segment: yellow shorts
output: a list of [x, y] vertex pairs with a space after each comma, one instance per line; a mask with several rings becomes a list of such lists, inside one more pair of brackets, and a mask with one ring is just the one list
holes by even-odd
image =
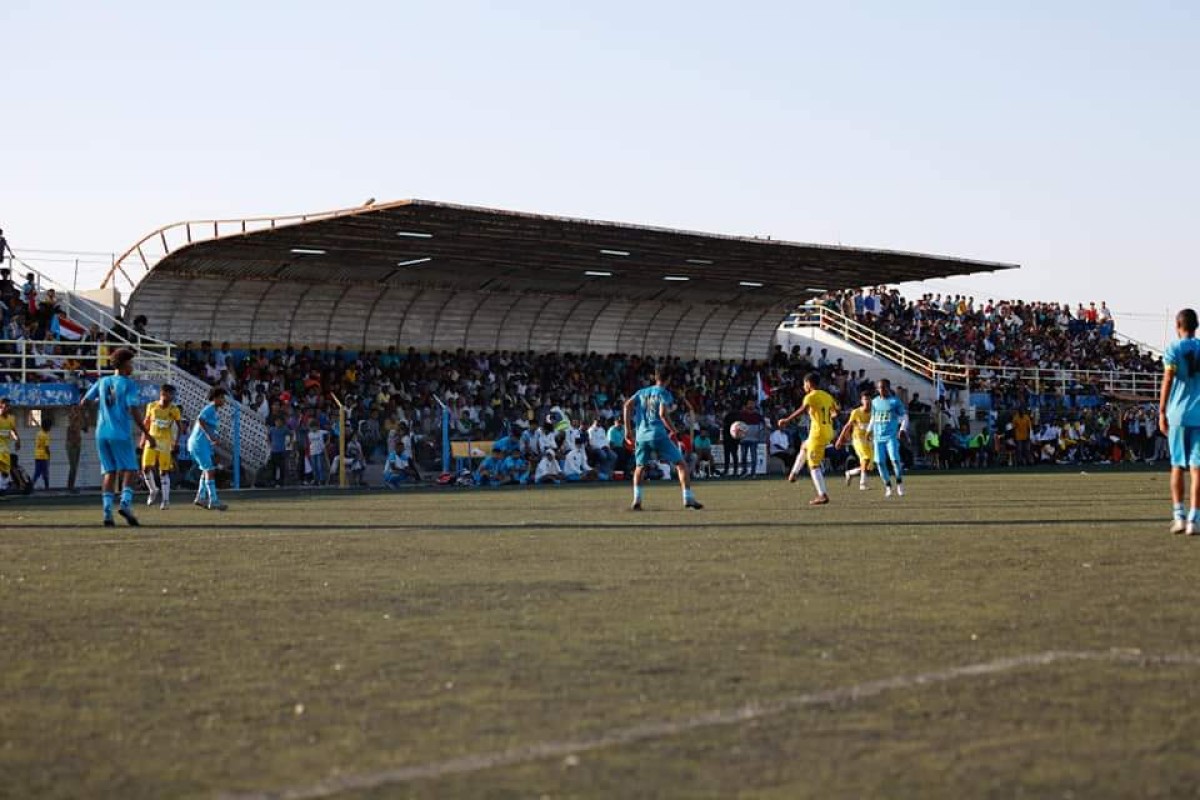
[[810, 469], [819, 468], [825, 457], [825, 450], [833, 441], [833, 434], [832, 429], [817, 428], [813, 427], [804, 445], [807, 456], [807, 463]]
[[153, 449], [147, 447], [143, 449], [141, 460], [141, 465], [143, 469], [147, 469], [157, 467], [161, 473], [171, 471], [174, 467], [174, 463], [170, 447], [165, 445], [160, 445]]
[[0, 452], [0, 473], [8, 473], [11, 469], [11, 463], [10, 454], [7, 452]]
[[873, 445], [869, 442], [863, 442], [856, 440], [853, 443], [854, 450], [858, 459], [860, 466], [865, 469], [869, 469], [873, 462]]

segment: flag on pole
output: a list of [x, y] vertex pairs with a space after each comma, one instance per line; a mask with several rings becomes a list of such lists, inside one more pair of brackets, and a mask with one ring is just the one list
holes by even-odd
[[85, 330], [84, 326], [77, 322], [62, 314], [56, 314], [51, 317], [50, 326], [50, 332], [54, 338], [64, 340], [79, 341], [85, 334]]
[[769, 397], [771, 392], [770, 386], [763, 381], [761, 373], [759, 371], [756, 376], [756, 381], [757, 403], [760, 405], [766, 401]]

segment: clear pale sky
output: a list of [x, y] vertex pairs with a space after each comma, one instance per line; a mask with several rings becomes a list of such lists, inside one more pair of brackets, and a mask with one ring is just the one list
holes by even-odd
[[[1200, 210], [1200, 2], [1004, 3], [985, 11], [954, 3], [665, 3], [299, 2], [111, 3], [4, 0], [0, 4], [0, 224], [14, 249], [118, 252], [160, 224], [186, 219], [308, 211], [409, 197], [801, 241], [899, 249], [1021, 263], [1020, 272], [963, 278], [948, 285], [982, 296], [1080, 302], [1107, 300], [1118, 316], [1118, 329], [1158, 346], [1164, 341], [1166, 308], [1200, 304], [1200, 282], [1195, 281]], [[32, 263], [70, 283], [72, 266], [52, 254], [29, 254]], [[80, 286], [97, 284], [101, 267], [84, 263]]]

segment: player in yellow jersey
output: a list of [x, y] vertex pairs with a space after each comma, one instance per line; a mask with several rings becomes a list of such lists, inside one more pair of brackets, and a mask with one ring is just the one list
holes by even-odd
[[866, 490], [868, 474], [873, 466], [873, 441], [870, 422], [872, 414], [871, 404], [873, 397], [871, 392], [865, 391], [860, 394], [861, 405], [851, 412], [849, 420], [841, 431], [835, 446], [840, 448], [845, 445], [847, 438], [852, 438], [854, 451], [857, 456], [859, 467], [845, 472], [847, 486], [849, 486], [854, 475], [859, 475], [859, 490]]
[[819, 375], [810, 372], [804, 379], [805, 394], [800, 408], [779, 421], [782, 427], [807, 412], [810, 418], [809, 434], [788, 477], [793, 482], [806, 461], [817, 494], [809, 505], [823, 505], [830, 502], [822, 466], [826, 449], [834, 440], [834, 422], [840, 410], [833, 396], [819, 388]]
[[0, 492], [6, 491], [10, 484], [12, 467], [10, 453], [14, 450], [19, 449], [20, 437], [17, 431], [16, 417], [11, 413], [8, 397], [0, 397]]
[[35, 466], [34, 475], [32, 481], [35, 486], [40, 477], [43, 482], [44, 489], [49, 490], [49, 462], [51, 454], [51, 439], [50, 432], [53, 420], [48, 412], [43, 411], [41, 426], [35, 438], [34, 452]]
[[170, 508], [171, 474], [174, 468], [174, 455], [177, 449], [177, 440], [182, 431], [182, 417], [180, 407], [174, 403], [176, 391], [172, 385], [165, 384], [160, 387], [160, 400], [147, 404], [144, 424], [153, 436], [154, 446], [144, 448], [141, 463], [143, 475], [149, 491], [147, 505], [152, 505], [161, 494], [161, 510]]

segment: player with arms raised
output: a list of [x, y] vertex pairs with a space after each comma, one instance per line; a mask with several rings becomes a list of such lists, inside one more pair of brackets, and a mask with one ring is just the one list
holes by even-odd
[[827, 392], [819, 388], [820, 377], [815, 373], [808, 373], [803, 382], [805, 393], [801, 407], [779, 421], [781, 427], [789, 424], [806, 411], [810, 418], [809, 434], [796, 459], [788, 480], [793, 482], [806, 461], [810, 469], [810, 474], [817, 496], [808, 502], [810, 506], [822, 505], [830, 503], [822, 467], [826, 449], [834, 440], [833, 423], [839, 412], [836, 400]]
[[849, 420], [840, 433], [835, 446], [840, 448], [844, 446], [848, 437], [852, 437], [853, 447], [859, 463], [857, 468], [845, 471], [846, 485], [849, 486], [854, 475], [859, 475], [859, 490], [866, 490], [868, 476], [874, 462], [874, 449], [871, 430], [872, 404], [872, 394], [868, 391], [863, 391], [860, 395], [860, 405], [851, 412]]
[[[645, 465], [655, 456], [671, 465], [676, 471], [682, 491], [684, 508], [698, 510], [704, 507], [694, 499], [682, 454], [675, 442], [676, 433], [668, 416], [675, 407], [674, 397], [667, 387], [669, 381], [662, 368], [656, 368], [654, 375], [655, 385], [641, 389], [626, 401], [623, 407], [624, 428], [626, 432], [626, 445], [635, 451], [634, 496], [631, 510], [642, 511], [642, 488], [645, 478]], [[637, 437], [631, 437], [630, 432], [635, 432]]]
[[900, 400], [892, 391], [889, 380], [883, 378], [877, 382], [878, 395], [871, 402], [871, 431], [874, 443], [874, 460], [885, 488], [884, 498], [892, 498], [893, 491], [890, 483], [889, 462], [895, 474], [895, 493], [902, 498], [905, 493], [903, 483], [903, 466], [900, 450], [900, 438], [907, 438], [907, 429], [908, 417], [906, 408]]
[[148, 505], [152, 505], [161, 491], [160, 509], [167, 510], [170, 506], [171, 476], [174, 466], [174, 455], [177, 449], [177, 437], [183, 433], [181, 410], [174, 402], [176, 389], [169, 384], [162, 384], [159, 399], [147, 405], [144, 424], [153, 433], [154, 445], [149, 447], [145, 441], [141, 463], [144, 479], [149, 489]]
[[132, 512], [132, 506], [138, 463], [132, 432], [135, 422], [147, 441], [147, 446], [153, 447], [153, 440], [142, 416], [133, 412], [141, 405], [138, 385], [132, 378], [134, 352], [122, 347], [109, 357], [116, 374], [102, 377], [91, 386], [79, 404], [85, 406], [91, 402], [98, 402], [98, 423], [96, 429], [96, 441], [102, 474], [102, 492], [103, 524], [107, 527], [114, 526], [113, 513], [114, 494], [118, 477], [122, 480], [121, 502], [117, 512], [133, 527], [140, 524]]
[[[1163, 356], [1164, 372], [1160, 394], [1159, 415], [1159, 428], [1168, 439], [1172, 468], [1170, 481], [1173, 507], [1172, 533], [1200, 534], [1200, 408], [1200, 340], [1195, 339], [1198, 323], [1196, 310], [1188, 308], [1180, 311], [1176, 318], [1177, 339], [1168, 346]], [[1190, 504], [1185, 526], [1184, 489], [1186, 471], [1191, 471]]]

